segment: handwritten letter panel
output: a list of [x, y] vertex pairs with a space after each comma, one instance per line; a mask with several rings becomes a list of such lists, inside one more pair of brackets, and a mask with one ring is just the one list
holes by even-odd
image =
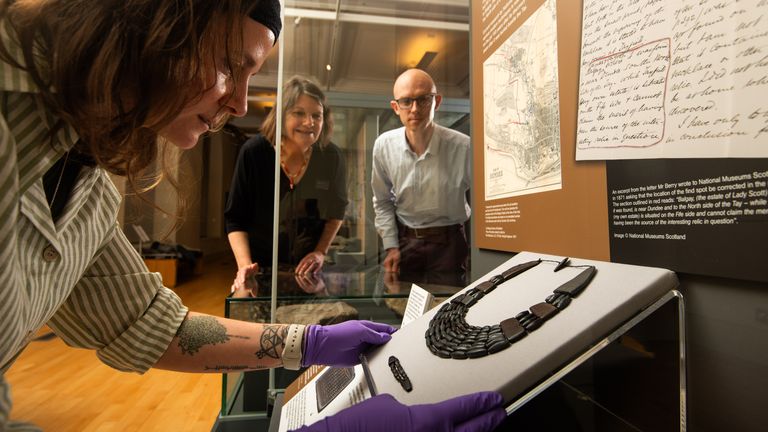
[[768, 157], [768, 0], [584, 0], [577, 142], [577, 160], [604, 159], [687, 158], [708, 157]]

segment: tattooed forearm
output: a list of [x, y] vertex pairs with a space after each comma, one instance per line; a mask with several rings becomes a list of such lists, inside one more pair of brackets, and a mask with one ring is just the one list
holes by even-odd
[[188, 354], [191, 356], [197, 353], [202, 346], [207, 345], [213, 345], [226, 342], [230, 339], [226, 332], [226, 327], [213, 317], [207, 316], [195, 316], [187, 318], [183, 321], [177, 333], [179, 340], [178, 344], [183, 354]]
[[265, 365], [255, 365], [251, 366], [241, 365], [215, 365], [213, 366], [205, 366], [203, 370], [210, 371], [239, 371], [248, 370], [265, 369], [269, 367]]
[[279, 359], [279, 354], [284, 348], [284, 342], [287, 336], [288, 326], [265, 325], [260, 340], [260, 350], [254, 354], [259, 358], [268, 357], [276, 359]]

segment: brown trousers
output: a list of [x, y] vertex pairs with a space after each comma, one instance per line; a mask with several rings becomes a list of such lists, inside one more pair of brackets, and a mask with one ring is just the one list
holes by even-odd
[[456, 286], [465, 286], [469, 251], [468, 243], [463, 225], [458, 224], [447, 227], [433, 228], [422, 230], [415, 230], [398, 224], [400, 257], [400, 279], [414, 282], [442, 284]]

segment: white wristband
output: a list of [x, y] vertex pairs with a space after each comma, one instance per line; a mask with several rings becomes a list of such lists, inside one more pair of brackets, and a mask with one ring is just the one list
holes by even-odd
[[285, 342], [285, 347], [282, 353], [283, 368], [291, 370], [297, 370], [301, 368], [302, 350], [302, 345], [306, 325], [293, 324], [289, 326]]

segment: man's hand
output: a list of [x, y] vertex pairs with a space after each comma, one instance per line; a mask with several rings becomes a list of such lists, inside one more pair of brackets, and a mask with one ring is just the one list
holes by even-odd
[[386, 293], [392, 294], [396, 294], [401, 292], [400, 283], [398, 273], [394, 272], [384, 272], [383, 279], [384, 285], [387, 289]]
[[384, 269], [388, 272], [399, 272], [400, 258], [400, 253], [399, 248], [391, 248], [387, 250], [387, 254], [383, 262]]

